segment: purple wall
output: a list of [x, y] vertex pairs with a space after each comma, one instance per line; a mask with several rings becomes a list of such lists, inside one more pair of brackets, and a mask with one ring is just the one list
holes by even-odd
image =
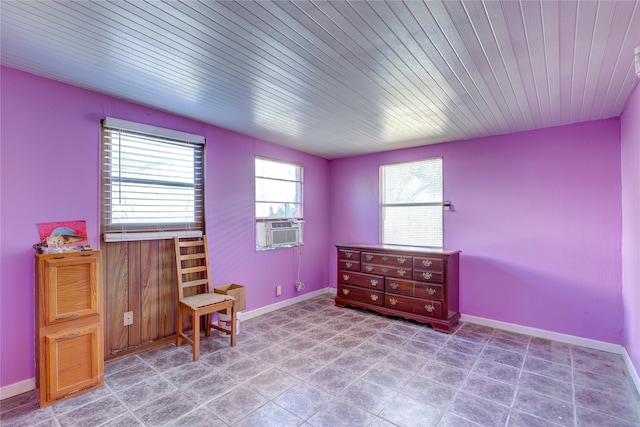
[[[461, 313], [614, 343], [622, 344], [623, 318], [621, 307], [621, 264], [620, 123], [618, 118], [567, 126], [422, 147], [330, 161], [330, 188], [332, 211], [331, 241], [336, 244], [354, 242], [377, 243], [379, 239], [378, 170], [380, 164], [442, 156], [444, 161], [444, 195], [453, 205], [453, 210], [444, 213], [445, 248], [461, 250]], [[329, 275], [334, 287], [336, 281], [335, 266]]]
[[636, 370], [640, 374], [640, 85], [638, 85], [629, 100], [621, 121], [622, 195], [622, 290], [624, 309], [624, 343]]
[[[203, 135], [207, 138], [206, 155], [206, 216], [213, 270], [218, 284], [239, 283], [247, 286], [247, 311], [298, 296], [294, 286], [298, 268], [298, 251], [291, 249], [255, 252], [253, 193], [253, 159], [256, 154], [304, 164], [305, 244], [302, 248], [301, 280], [306, 284], [304, 294], [328, 286], [327, 257], [329, 219], [328, 190], [328, 161], [320, 158], [221, 129], [4, 67], [1, 71], [1, 107], [2, 114], [0, 172], [1, 197], [0, 214], [0, 373], [0, 387], [34, 378], [34, 361], [33, 244], [38, 241], [37, 224], [42, 222], [82, 219], [87, 221], [90, 244], [99, 248], [99, 175], [100, 119], [109, 116]], [[275, 284], [283, 285], [282, 297], [275, 297]]]

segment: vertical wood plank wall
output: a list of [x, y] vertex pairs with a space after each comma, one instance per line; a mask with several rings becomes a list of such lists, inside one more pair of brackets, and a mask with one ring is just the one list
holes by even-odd
[[[163, 338], [175, 335], [176, 299], [176, 275], [173, 240], [144, 241], [102, 243], [105, 298], [105, 357], [109, 359], [117, 356], [119, 352], [141, 347]], [[133, 325], [124, 326], [123, 318], [126, 311], [133, 311]]]

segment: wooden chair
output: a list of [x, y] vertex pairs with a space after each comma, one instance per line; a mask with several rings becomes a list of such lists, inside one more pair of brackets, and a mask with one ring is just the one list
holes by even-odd
[[[182, 339], [193, 347], [193, 360], [197, 361], [199, 357], [200, 323], [201, 316], [205, 316], [205, 335], [209, 337], [211, 328], [230, 334], [230, 346], [236, 346], [236, 313], [235, 298], [229, 295], [214, 293], [210, 281], [211, 277], [209, 265], [208, 249], [206, 235], [199, 240], [190, 240], [174, 237], [177, 278], [177, 294], [178, 298], [176, 322], [176, 346], [180, 346]], [[230, 309], [231, 315], [231, 323], [230, 328], [225, 328], [212, 323], [212, 313]], [[183, 312], [187, 312], [191, 317], [193, 333], [191, 339], [183, 332]]]

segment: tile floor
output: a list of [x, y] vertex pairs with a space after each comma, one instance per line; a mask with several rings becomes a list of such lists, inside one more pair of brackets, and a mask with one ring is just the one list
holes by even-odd
[[426, 326], [355, 309], [334, 307], [331, 295], [321, 296], [242, 322], [237, 347], [229, 348], [227, 338], [213, 337], [202, 342], [200, 361], [192, 362], [191, 347], [170, 344], [151, 351], [111, 361], [105, 365], [105, 387], [40, 410], [34, 391], [1, 401], [0, 425], [5, 426], [300, 426], [599, 426], [640, 426], [640, 401], [621, 356], [471, 324], [462, 324], [453, 335], [435, 332]]

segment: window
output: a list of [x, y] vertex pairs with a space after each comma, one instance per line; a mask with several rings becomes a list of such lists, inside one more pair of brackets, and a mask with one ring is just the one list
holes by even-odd
[[381, 231], [383, 244], [435, 247], [443, 247], [443, 219], [442, 158], [432, 158], [418, 161], [385, 165], [380, 166], [381, 198]]
[[115, 119], [108, 118], [103, 121], [102, 150], [102, 228], [106, 241], [117, 240], [143, 240], [147, 238], [162, 238], [158, 233], [169, 235], [190, 235], [187, 231], [195, 231], [192, 235], [201, 234], [204, 227], [204, 137]]
[[272, 160], [259, 157], [255, 157], [256, 219], [277, 219], [302, 218], [302, 194], [303, 168], [299, 165]]
[[302, 199], [303, 177], [303, 166], [269, 159], [261, 157], [255, 157], [255, 205], [256, 227], [256, 246], [258, 250], [280, 247], [297, 246], [302, 244], [302, 228], [303, 208]]

